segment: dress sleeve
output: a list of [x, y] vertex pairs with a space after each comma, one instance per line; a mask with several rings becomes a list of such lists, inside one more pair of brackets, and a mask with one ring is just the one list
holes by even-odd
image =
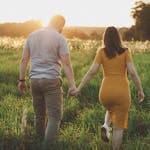
[[96, 55], [94, 59], [94, 63], [97, 64], [101, 64], [102, 62], [102, 50], [100, 48], [98, 51], [97, 49]]
[[126, 50], [126, 64], [128, 62], [132, 62], [133, 61], [132, 58], [132, 54], [131, 56], [130, 50]]

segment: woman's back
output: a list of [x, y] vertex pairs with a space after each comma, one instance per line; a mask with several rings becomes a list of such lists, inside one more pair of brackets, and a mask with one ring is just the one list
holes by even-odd
[[95, 61], [99, 62], [97, 63], [101, 62], [104, 72], [104, 77], [113, 76], [125, 76], [125, 78], [127, 73], [126, 64], [128, 61], [132, 61], [132, 58], [131, 58], [129, 50], [125, 50], [125, 52], [119, 55], [118, 54], [114, 57], [110, 59], [110, 58], [107, 57], [104, 51], [104, 49], [100, 49], [97, 54], [98, 56]]

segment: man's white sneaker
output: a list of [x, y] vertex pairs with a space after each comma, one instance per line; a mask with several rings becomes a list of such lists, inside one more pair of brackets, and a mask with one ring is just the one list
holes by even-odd
[[103, 125], [101, 128], [101, 137], [104, 142], [109, 142], [110, 134], [111, 128], [106, 125]]

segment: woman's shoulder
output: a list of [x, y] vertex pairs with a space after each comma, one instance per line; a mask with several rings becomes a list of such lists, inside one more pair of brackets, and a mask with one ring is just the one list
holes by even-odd
[[124, 54], [125, 53], [126, 54], [131, 53], [131, 50], [129, 48], [125, 48]]
[[129, 48], [126, 47], [124, 48], [125, 52], [129, 51]]
[[103, 53], [104, 52], [104, 48], [100, 47], [99, 49], [98, 47], [97, 53]]

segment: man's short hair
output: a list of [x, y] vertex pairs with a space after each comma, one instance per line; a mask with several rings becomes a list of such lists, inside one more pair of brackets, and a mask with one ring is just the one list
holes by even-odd
[[50, 25], [55, 26], [59, 25], [64, 26], [65, 24], [65, 18], [61, 15], [54, 15], [50, 20], [49, 26]]

